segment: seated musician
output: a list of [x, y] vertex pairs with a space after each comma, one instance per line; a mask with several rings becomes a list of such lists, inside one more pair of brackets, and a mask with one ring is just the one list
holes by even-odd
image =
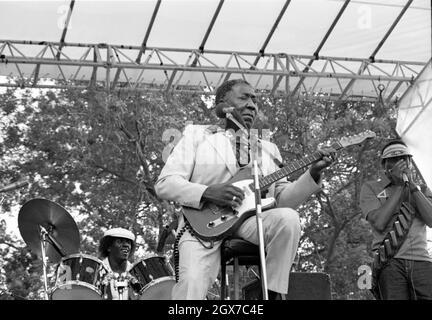
[[131, 231], [121, 228], [114, 228], [106, 231], [100, 241], [99, 246], [99, 253], [104, 267], [107, 269], [108, 273], [103, 282], [105, 283], [104, 290], [104, 298], [110, 300], [127, 300], [136, 299], [136, 295], [135, 290], [132, 290], [132, 283], [129, 271], [133, 265], [128, 260], [133, 254], [135, 247], [135, 236]]
[[[240, 128], [235, 122], [226, 117], [225, 130], [211, 130], [216, 126], [206, 126], [194, 125], [186, 127], [184, 134], [170, 154], [155, 186], [158, 196], [163, 199], [176, 201], [185, 207], [201, 209], [204, 203], [208, 203], [235, 208], [241, 204], [245, 197], [243, 190], [231, 184], [229, 180], [244, 167], [251, 172], [253, 162], [254, 152], [250, 152], [255, 146], [235, 142], [236, 135], [232, 135]], [[266, 196], [276, 198], [276, 207], [263, 211], [262, 219], [265, 244], [269, 295], [270, 299], [281, 298], [281, 294], [287, 294], [290, 269], [296, 254], [300, 236], [299, 214], [294, 210], [320, 188], [322, 170], [331, 164], [334, 148], [319, 149], [322, 158], [314, 163], [298, 180], [292, 183], [285, 178], [277, 181], [270, 188]], [[179, 218], [179, 224], [174, 254], [179, 253], [176, 268], [178, 280], [172, 291], [172, 299], [204, 300], [208, 290], [218, 275], [220, 263], [220, 240], [209, 242], [196, 237], [186, 223], [184, 215]], [[255, 91], [249, 83], [241, 79], [227, 81], [218, 88], [216, 94], [216, 105], [223, 103], [231, 107], [233, 116], [250, 132], [258, 112]], [[277, 146], [269, 141], [261, 140], [262, 148], [262, 161], [258, 160], [260, 173], [267, 175], [279, 169], [276, 163], [282, 160]], [[251, 216], [235, 231], [235, 235], [258, 245], [257, 225], [255, 216]]]
[[[432, 258], [428, 251], [427, 241], [426, 226], [432, 227], [432, 194], [426, 186], [419, 188], [415, 183], [412, 176], [412, 169], [411, 154], [404, 142], [400, 140], [392, 140], [385, 145], [381, 152], [381, 164], [385, 173], [378, 181], [368, 181], [363, 184], [360, 196], [360, 205], [365, 219], [370, 223], [373, 234], [372, 250], [374, 251], [375, 259], [373, 269], [373, 283], [372, 292], [378, 300], [405, 300], [432, 299]], [[413, 212], [405, 211], [409, 216], [400, 217], [402, 201], [411, 203]], [[406, 232], [405, 236], [398, 235]]]

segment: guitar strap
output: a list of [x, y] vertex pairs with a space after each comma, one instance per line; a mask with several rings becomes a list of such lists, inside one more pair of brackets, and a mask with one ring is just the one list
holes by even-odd
[[268, 149], [264, 147], [260, 139], [259, 138], [258, 142], [261, 148], [268, 153], [270, 157], [276, 165], [276, 166], [280, 168], [280, 169], [284, 167], [284, 164], [271, 153]]

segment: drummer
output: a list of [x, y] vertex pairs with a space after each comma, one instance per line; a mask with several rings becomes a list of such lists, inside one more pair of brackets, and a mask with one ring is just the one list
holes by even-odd
[[104, 292], [104, 298], [111, 300], [127, 300], [136, 299], [136, 294], [132, 289], [129, 271], [133, 265], [127, 260], [134, 255], [133, 254], [135, 247], [135, 235], [129, 230], [122, 228], [114, 228], [106, 231], [100, 241], [99, 246], [99, 254], [104, 266], [108, 271], [108, 274], [104, 281], [106, 285]]

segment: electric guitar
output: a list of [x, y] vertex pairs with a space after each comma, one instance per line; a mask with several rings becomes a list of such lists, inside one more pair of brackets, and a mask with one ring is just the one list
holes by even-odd
[[[204, 202], [202, 209], [197, 209], [189, 207], [183, 206], [183, 212], [186, 219], [192, 228], [196, 236], [204, 240], [219, 240], [233, 233], [246, 219], [255, 214], [255, 195], [254, 182], [250, 167], [246, 167], [242, 169], [227, 182], [243, 190], [245, 197], [241, 205], [235, 208], [224, 206], [219, 206], [211, 202]], [[281, 179], [321, 159], [322, 155], [317, 151], [276, 171], [266, 176], [259, 178], [259, 185], [261, 190], [264, 190], [276, 181]], [[360, 144], [368, 139], [375, 138], [376, 134], [370, 131], [367, 131], [354, 136], [341, 138], [338, 142], [333, 143], [331, 147], [337, 150], [353, 145]], [[272, 197], [261, 199], [261, 205], [263, 211], [272, 207], [275, 205], [275, 199]]]

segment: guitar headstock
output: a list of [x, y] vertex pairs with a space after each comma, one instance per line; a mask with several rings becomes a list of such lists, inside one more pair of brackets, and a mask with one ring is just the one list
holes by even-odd
[[369, 139], [375, 138], [376, 134], [373, 132], [369, 130], [360, 133], [352, 136], [344, 137], [339, 140], [340, 145], [345, 148], [349, 146], [354, 145], [360, 144]]

